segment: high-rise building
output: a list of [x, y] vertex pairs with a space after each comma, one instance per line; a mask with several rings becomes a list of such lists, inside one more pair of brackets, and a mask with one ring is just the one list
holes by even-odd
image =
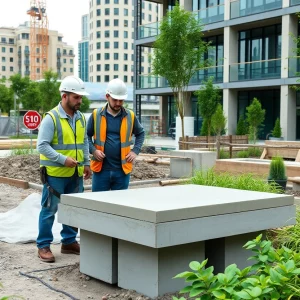
[[[260, 133], [260, 138], [264, 140], [273, 128], [276, 120], [279, 116], [284, 140], [291, 140], [300, 139], [300, 94], [290, 87], [298, 84], [297, 79], [300, 69], [300, 60], [295, 51], [296, 45], [293, 37], [299, 37], [299, 20], [296, 15], [300, 8], [300, 0], [262, 0], [258, 1], [242, 0], [213, 0], [209, 1], [195, 0], [180, 0], [180, 5], [195, 15], [204, 25], [204, 40], [212, 43], [206, 57], [214, 62], [211, 67], [198, 71], [189, 83], [188, 91], [192, 92], [198, 90], [209, 76], [213, 76], [215, 82], [222, 90], [223, 109], [227, 119], [227, 134], [235, 134], [239, 118], [245, 116], [246, 108], [256, 96], [266, 111], [264, 125]], [[144, 48], [152, 47], [158, 33], [158, 24], [148, 24], [140, 19], [141, 12], [141, 0], [135, 0], [135, 25], [136, 38], [135, 45], [135, 61], [136, 65], [134, 86], [136, 115], [141, 115], [142, 106], [141, 95], [161, 95], [160, 110], [160, 117], [164, 120], [165, 128], [164, 132], [167, 132], [168, 126], [175, 121], [177, 114], [173, 95], [167, 81], [162, 78], [146, 74], [141, 68], [140, 60]], [[194, 135], [199, 135], [202, 122], [202, 118], [197, 105], [197, 98], [192, 94], [191, 98], [185, 109], [187, 119], [193, 118]], [[163, 14], [176, 3], [172, 0], [150, 0], [155, 6], [158, 2]]]
[[[8, 78], [12, 75], [18, 73], [24, 76], [30, 76], [30, 28], [28, 22], [26, 22], [16, 28], [10, 27], [0, 27], [0, 78]], [[63, 42], [63, 35], [57, 31], [49, 30], [48, 35], [49, 35], [48, 56], [49, 59], [48, 64], [48, 68], [58, 73], [60, 79], [62, 79], [67, 76], [74, 74], [74, 48], [71, 46]]]
[[[133, 0], [89, 0], [89, 82], [108, 82], [114, 78], [118, 77], [126, 83], [133, 84], [133, 67], [134, 17]], [[140, 18], [149, 22], [156, 22], [158, 14], [158, 5], [155, 3], [150, 3], [142, 2], [141, 7], [141, 13]], [[147, 71], [148, 59], [145, 53], [145, 67]]]
[[89, 15], [87, 14], [82, 16], [81, 37], [81, 41], [79, 41], [78, 46], [78, 66], [79, 76], [82, 80], [86, 82], [89, 81], [89, 29], [88, 31], [89, 25]]

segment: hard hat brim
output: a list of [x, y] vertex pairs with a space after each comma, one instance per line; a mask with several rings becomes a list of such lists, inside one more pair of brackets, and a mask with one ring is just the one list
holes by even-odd
[[85, 92], [74, 92], [74, 94], [81, 95], [82, 96], [86, 96], [91, 95], [89, 93]]
[[125, 95], [117, 95], [110, 93], [106, 93], [109, 94], [113, 99], [120, 100], [126, 100], [128, 96], [127, 94]]

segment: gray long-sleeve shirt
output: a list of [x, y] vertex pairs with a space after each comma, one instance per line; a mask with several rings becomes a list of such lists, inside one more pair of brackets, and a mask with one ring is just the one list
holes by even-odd
[[[64, 155], [55, 151], [51, 146], [54, 134], [55, 126], [52, 117], [47, 114], [43, 119], [39, 129], [38, 137], [37, 142], [37, 149], [40, 154], [42, 154], [52, 161], [60, 163], [63, 166], [67, 158], [68, 157]], [[75, 112], [73, 118], [71, 116], [67, 115], [60, 103], [59, 103], [58, 107], [59, 115], [63, 118], [67, 119], [74, 132], [75, 132], [75, 125], [76, 121], [80, 118], [79, 112]], [[89, 165], [89, 147], [86, 129], [85, 127], [84, 144], [84, 165]]]

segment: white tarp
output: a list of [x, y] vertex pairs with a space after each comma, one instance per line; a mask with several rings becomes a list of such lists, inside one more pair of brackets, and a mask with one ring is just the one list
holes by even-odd
[[[4, 213], [0, 213], [0, 241], [11, 243], [22, 243], [35, 242], [38, 234], [38, 220], [41, 207], [41, 194], [33, 193], [23, 200], [20, 205], [13, 209]], [[60, 233], [62, 225], [57, 222], [56, 217], [55, 219], [52, 232], [53, 232], [54, 239], [53, 243], [60, 243], [61, 238]]]

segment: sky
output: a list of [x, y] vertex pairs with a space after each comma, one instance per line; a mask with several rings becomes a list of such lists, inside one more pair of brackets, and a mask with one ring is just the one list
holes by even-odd
[[[75, 75], [78, 75], [78, 42], [81, 38], [81, 16], [88, 13], [89, 9], [89, 0], [46, 0], [48, 16], [49, 28], [51, 30], [56, 30], [63, 35], [63, 41], [74, 47], [75, 58], [74, 65], [74, 69]], [[16, 27], [26, 21], [30, 21], [30, 17], [26, 13], [30, 6], [31, 0], [0, 0], [0, 27]]]

